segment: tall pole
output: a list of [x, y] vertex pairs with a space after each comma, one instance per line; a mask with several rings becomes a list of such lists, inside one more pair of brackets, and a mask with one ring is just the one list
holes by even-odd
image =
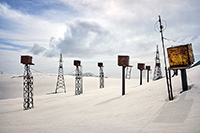
[[125, 66], [122, 66], [122, 96], [125, 95]]
[[142, 85], [142, 70], [140, 70], [140, 85]]
[[147, 70], [147, 82], [149, 82], [149, 70]]
[[165, 69], [166, 77], [168, 92], [169, 100], [173, 100], [173, 96], [172, 92], [171, 83], [169, 83], [169, 78], [170, 78], [172, 77], [168, 77], [168, 73], [166, 60], [165, 49], [164, 42], [163, 31], [162, 33], [163, 29], [163, 25], [161, 23], [161, 18], [159, 14], [159, 18], [160, 28], [161, 38], [163, 50], [164, 57]]

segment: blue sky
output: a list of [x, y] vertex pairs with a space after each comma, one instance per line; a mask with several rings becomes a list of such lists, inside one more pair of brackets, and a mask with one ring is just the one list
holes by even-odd
[[[154, 67], [154, 62], [156, 45], [159, 45], [161, 61], [163, 61], [162, 50], [160, 38], [160, 34], [154, 30], [154, 25], [158, 19], [159, 14], [167, 23], [167, 29], [164, 31], [165, 41], [166, 48], [172, 45], [174, 46], [188, 43], [192, 43], [196, 60], [200, 60], [200, 19], [199, 15], [200, 9], [200, 0], [175, 0], [171, 1], [159, 0], [155, 0], [151, 1], [147, 0], [136, 1], [132, 0], [109, 0], [105, 1], [99, 0], [78, 0], [76, 1], [68, 0], [0, 0], [0, 71], [7, 73], [23, 73], [23, 68], [19, 63], [20, 55], [25, 54], [32, 55], [36, 65], [32, 67], [38, 70], [50, 73], [57, 73], [57, 63], [60, 51], [63, 54], [66, 68], [66, 73], [72, 71], [74, 68], [72, 61], [75, 59], [83, 60], [84, 70], [86, 72], [90, 71], [94, 73], [98, 73], [98, 69], [96, 68], [96, 64], [99, 60], [105, 62], [105, 70], [108, 76], [119, 77], [121, 73], [116, 61], [117, 55], [122, 54], [129, 55], [131, 58], [130, 62], [134, 67], [134, 74], [138, 75], [138, 71], [136, 68], [136, 63], [143, 62]], [[12, 69], [13, 66], [18, 69]]]

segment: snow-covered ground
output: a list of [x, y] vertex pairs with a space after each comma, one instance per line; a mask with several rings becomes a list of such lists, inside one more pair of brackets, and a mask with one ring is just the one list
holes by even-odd
[[173, 92], [175, 99], [172, 101], [168, 101], [167, 89], [166, 87], [165, 78], [147, 83], [144, 78], [142, 87], [139, 84], [139, 80], [134, 79], [126, 80], [126, 95], [121, 97], [121, 79], [105, 78], [105, 88], [99, 90], [99, 79], [94, 77], [84, 77], [84, 92], [82, 95], [74, 96], [74, 76], [65, 76], [65, 78], [67, 89], [67, 93], [62, 93], [62, 89], [58, 91], [61, 93], [54, 94], [57, 75], [50, 75], [34, 74], [34, 104], [35, 108], [24, 111], [22, 106], [23, 102], [22, 93], [22, 78], [11, 78], [11, 75], [0, 75], [0, 132], [4, 133], [23, 132], [40, 132], [87, 133], [200, 133], [200, 66], [187, 70], [188, 82], [190, 90], [180, 93], [182, 90], [180, 74], [179, 71], [179, 76], [172, 78], [173, 86]]

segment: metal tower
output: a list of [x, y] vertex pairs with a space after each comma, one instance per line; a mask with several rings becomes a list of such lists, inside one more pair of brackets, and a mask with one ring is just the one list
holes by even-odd
[[82, 70], [81, 61], [75, 60], [74, 61], [74, 65], [76, 66], [75, 75], [75, 95], [79, 95], [83, 93], [83, 89], [82, 74]]
[[64, 77], [63, 66], [62, 61], [63, 63], [62, 58], [62, 54], [60, 54], [59, 66], [58, 70], [58, 74], [56, 88], [55, 92], [56, 94], [59, 88], [65, 89], [64, 90], [65, 94], [66, 93], [65, 82]]
[[103, 67], [103, 63], [101, 62], [99, 63], [98, 64], [98, 65], [100, 69], [99, 77], [100, 79], [100, 88], [104, 88], [104, 76]]
[[21, 63], [25, 65], [24, 67], [23, 84], [23, 94], [24, 102], [23, 104], [24, 110], [28, 110], [29, 109], [34, 108], [33, 99], [33, 77], [30, 70], [30, 65], [35, 65], [32, 62], [32, 57], [30, 56], [21, 56]]
[[127, 66], [126, 71], [126, 79], [130, 79], [131, 78], [131, 74], [132, 66]]
[[156, 53], [155, 64], [154, 75], [153, 80], [157, 80], [163, 77], [162, 76], [160, 61], [159, 55], [158, 44], [156, 48]]

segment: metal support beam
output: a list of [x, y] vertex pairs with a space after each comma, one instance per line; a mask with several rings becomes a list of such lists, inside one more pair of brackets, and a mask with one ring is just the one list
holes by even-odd
[[187, 91], [188, 90], [188, 86], [187, 79], [186, 69], [179, 69], [181, 70], [181, 74], [182, 86], [182, 91]]
[[122, 96], [125, 95], [125, 66], [122, 66]]

